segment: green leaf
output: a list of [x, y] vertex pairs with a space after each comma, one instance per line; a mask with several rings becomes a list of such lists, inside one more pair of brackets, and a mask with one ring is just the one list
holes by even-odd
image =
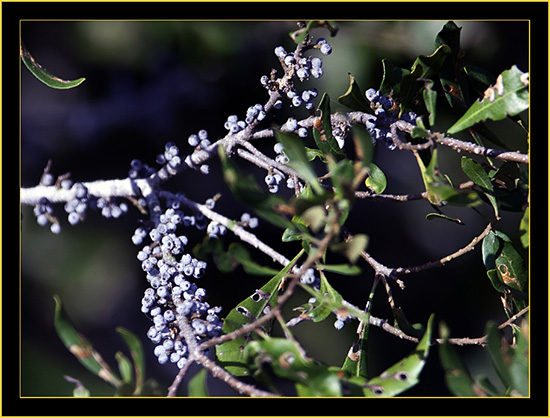
[[389, 368], [377, 377], [370, 379], [365, 386], [364, 393], [366, 397], [386, 397], [395, 396], [412, 387], [418, 383], [420, 374], [424, 366], [429, 353], [433, 324], [433, 315], [429, 318], [426, 332], [413, 353]]
[[477, 100], [456, 123], [446, 131], [450, 135], [470, 127], [476, 123], [490, 119], [494, 121], [498, 121], [510, 116], [515, 116], [529, 108], [528, 73], [521, 72], [515, 65], [512, 68], [501, 73], [497, 78], [495, 85], [488, 88], [485, 92], [483, 98]]
[[319, 290], [312, 293], [317, 301], [313, 304], [313, 308], [307, 315], [315, 321], [313, 322], [318, 322], [327, 318], [331, 313], [333, 311], [341, 308], [343, 297], [331, 286], [323, 272], [321, 272], [320, 277], [321, 281]]
[[245, 357], [251, 369], [256, 370], [260, 374], [263, 370], [264, 364], [269, 364], [269, 368], [278, 376], [284, 379], [288, 379], [296, 383], [296, 388], [299, 396], [334, 397], [342, 395], [340, 380], [336, 371], [332, 371], [329, 367], [319, 363], [306, 356], [303, 348], [295, 341], [289, 339], [269, 337], [262, 341], [254, 341], [248, 344], [244, 351]]
[[308, 33], [314, 28], [318, 27], [327, 28], [329, 31], [331, 36], [335, 36], [338, 31], [338, 27], [334, 21], [318, 20], [320, 21], [309, 21], [305, 27], [289, 33], [289, 35], [296, 44], [303, 42]]
[[447, 216], [441, 213], [437, 213], [433, 212], [435, 213], [428, 213], [425, 218], [428, 220], [441, 219], [449, 220], [450, 221], [456, 223], [460, 225], [464, 225], [464, 224], [459, 218], [455, 218]]
[[356, 275], [361, 274], [362, 270], [359, 266], [346, 264], [329, 264], [331, 265], [324, 264], [319, 267], [319, 269], [328, 272], [335, 273], [343, 275], [348, 275], [352, 276]]
[[69, 376], [64, 376], [64, 379], [69, 382], [75, 384], [75, 387], [73, 391], [73, 396], [76, 397], [89, 397], [90, 395], [90, 391], [83, 385], [81, 381], [76, 379]]
[[511, 301], [515, 306], [517, 312], [526, 306], [528, 278], [528, 272], [527, 265], [522, 255], [512, 242], [508, 236], [499, 231], [491, 231], [484, 239], [482, 245], [482, 255], [488, 276], [495, 289], [504, 293], [503, 300], [505, 301], [504, 308], [507, 315], [512, 316], [515, 312], [512, 308]]
[[436, 112], [437, 92], [433, 88], [434, 81], [428, 79], [424, 79], [424, 84], [423, 97], [424, 103], [428, 112], [428, 122], [431, 127], [435, 124]]
[[520, 233], [520, 239], [521, 243], [524, 248], [529, 248], [529, 239], [530, 235], [529, 230], [529, 207], [527, 207], [521, 220], [519, 229]]
[[112, 372], [110, 368], [105, 362], [100, 355], [93, 347], [86, 337], [76, 331], [66, 314], [62, 306], [59, 296], [54, 295], [55, 307], [54, 323], [56, 331], [66, 348], [89, 370], [107, 382], [116, 387], [121, 386], [121, 380]]
[[81, 78], [74, 80], [64, 80], [50, 73], [38, 63], [21, 42], [20, 45], [20, 55], [22, 60], [25, 65], [35, 77], [43, 83], [52, 88], [59, 89], [67, 89], [75, 87], [81, 84], [86, 78]]
[[[227, 334], [236, 330], [262, 316], [264, 310], [274, 306], [284, 278], [291, 268], [303, 253], [302, 250], [291, 262], [263, 286], [250, 296], [244, 300], [231, 310], [224, 320], [224, 324], [222, 329], [223, 333]], [[250, 374], [243, 355], [243, 351], [253, 335], [246, 335], [216, 346], [216, 354], [218, 363], [235, 376], [246, 376]]]
[[115, 353], [115, 358], [118, 364], [120, 373], [121, 374], [123, 383], [126, 384], [133, 383], [133, 376], [132, 365], [130, 361], [123, 353], [119, 351], [119, 352]]
[[206, 383], [206, 379], [208, 374], [206, 369], [202, 368], [200, 371], [195, 374], [188, 384], [188, 397], [209, 397], [208, 390]]
[[341, 254], [348, 258], [348, 259], [351, 264], [355, 264], [361, 253], [366, 247], [368, 243], [368, 236], [364, 234], [357, 234], [353, 236], [348, 241], [335, 244], [330, 247], [331, 250]]
[[365, 180], [365, 185], [376, 193], [379, 194], [383, 193], [387, 185], [387, 181], [386, 177], [384, 173], [376, 164], [372, 163], [368, 163], [367, 166], [369, 173], [368, 177]]
[[448, 388], [455, 396], [464, 397], [471, 397], [476, 396], [474, 389], [475, 384], [469, 372], [462, 362], [453, 346], [448, 342], [449, 334], [449, 330], [445, 323], [440, 323], [440, 336], [444, 339], [443, 343], [439, 345], [439, 355], [441, 363], [445, 373], [445, 380]]
[[401, 97], [401, 83], [404, 77], [409, 74], [409, 70], [396, 66], [387, 59], [382, 59], [383, 71], [383, 78], [381, 83], [380, 90], [383, 94], [396, 97]]
[[450, 48], [446, 45], [440, 45], [432, 54], [427, 56], [423, 55], [418, 56], [411, 68], [411, 72], [403, 77], [400, 88], [401, 106], [401, 112], [403, 112], [410, 104], [422, 85], [420, 80], [433, 78], [437, 73], [445, 61], [447, 57], [451, 52]]
[[320, 120], [321, 118], [321, 130], [318, 130], [315, 126], [312, 130], [314, 140], [318, 148], [326, 155], [330, 154], [339, 159], [344, 158], [345, 154], [339, 147], [338, 143], [332, 134], [331, 116], [330, 99], [327, 93], [324, 93], [318, 106], [318, 109], [321, 113]]
[[320, 184], [309, 160], [307, 156], [305, 148], [302, 141], [295, 135], [283, 133], [279, 131], [276, 131], [276, 137], [277, 141], [283, 144], [284, 149], [284, 153], [288, 156], [289, 160], [288, 165], [294, 169], [313, 189], [318, 194], [323, 194], [324, 190]]
[[485, 69], [470, 65], [466, 65], [464, 68], [464, 73], [467, 77], [473, 88], [478, 95], [483, 95], [487, 88], [496, 83], [496, 77], [491, 73]]
[[506, 387], [510, 387], [512, 382], [510, 371], [508, 365], [509, 360], [504, 358], [508, 356], [508, 343], [502, 339], [499, 331], [495, 323], [492, 322], [488, 322], [486, 327], [487, 343], [487, 351], [494, 367], [499, 377]]
[[494, 189], [490, 179], [488, 175], [480, 164], [476, 162], [470, 158], [463, 156], [461, 160], [461, 165], [462, 169], [467, 176], [478, 186], [479, 186], [487, 197], [493, 207], [496, 219], [499, 220], [499, 210], [498, 206], [497, 201], [494, 195]]
[[252, 207], [259, 216], [271, 223], [277, 226], [284, 228], [291, 226], [290, 222], [274, 210], [278, 205], [287, 204], [286, 200], [276, 194], [270, 193], [260, 187], [252, 175], [242, 173], [226, 154], [223, 147], [218, 147], [218, 153], [222, 164], [224, 179], [236, 199]]
[[338, 101], [349, 108], [354, 110], [366, 112], [370, 111], [370, 105], [365, 96], [363, 91], [360, 88], [352, 74], [348, 72], [349, 78], [349, 86], [347, 91], [342, 95], [338, 97]]
[[462, 73], [463, 66], [462, 62], [463, 53], [460, 46], [460, 36], [461, 28], [457, 26], [453, 21], [448, 21], [436, 37], [435, 44], [436, 49], [442, 45], [447, 45], [451, 51], [450, 57], [443, 64], [438, 75], [447, 100], [449, 104], [455, 113], [460, 116], [464, 113], [466, 107], [465, 102], [469, 98], [465, 97], [468, 91], [464, 82], [464, 77]]
[[132, 358], [136, 382], [135, 383], [135, 394], [137, 395], [141, 394], [145, 377], [145, 356], [142, 344], [138, 337], [130, 331], [120, 326], [116, 328], [117, 333], [123, 338], [130, 351], [130, 354]]

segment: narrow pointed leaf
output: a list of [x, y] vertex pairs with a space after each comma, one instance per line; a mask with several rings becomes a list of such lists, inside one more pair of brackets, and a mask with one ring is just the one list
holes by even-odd
[[354, 110], [366, 112], [370, 111], [370, 105], [365, 96], [363, 91], [360, 88], [355, 79], [351, 73], [349, 73], [349, 86], [347, 91], [342, 95], [338, 97], [338, 101], [349, 108]]
[[475, 124], [489, 119], [495, 121], [501, 120], [509, 116], [515, 116], [529, 108], [529, 92], [528, 88], [529, 80], [529, 74], [521, 71], [514, 65], [510, 70], [506, 70], [498, 76], [495, 85], [486, 89], [482, 98], [477, 100], [455, 124], [448, 129], [447, 133], [451, 135], [468, 128]]
[[[224, 320], [224, 324], [222, 329], [225, 334], [232, 332], [246, 324], [250, 323], [262, 316], [265, 312], [275, 305], [279, 291], [281, 287], [284, 278], [297, 259], [303, 254], [302, 250], [291, 262], [263, 286], [232, 309]], [[216, 354], [218, 363], [235, 376], [245, 376], [249, 375], [249, 370], [244, 359], [243, 354], [244, 350], [252, 335], [246, 335], [216, 346]]]
[[370, 397], [384, 397], [395, 396], [412, 387], [418, 383], [420, 374], [423, 369], [429, 353], [433, 324], [433, 314], [428, 321], [427, 329], [423, 337], [412, 354], [406, 357], [394, 365], [390, 367], [379, 376], [371, 379], [367, 383], [364, 392], [365, 396]]
[[59, 296], [54, 295], [55, 307], [54, 325], [57, 333], [67, 349], [89, 370], [117, 388], [121, 383], [120, 379], [112, 372], [110, 368], [105, 362], [100, 355], [93, 347], [87, 338], [75, 330], [70, 320], [67, 316], [62, 306]]
[[494, 195], [494, 189], [490, 179], [488, 175], [480, 164], [476, 162], [470, 158], [463, 156], [461, 160], [461, 165], [464, 172], [476, 185], [480, 187], [489, 201], [493, 207], [496, 219], [499, 219], [499, 210], [498, 206], [497, 201]]
[[81, 84], [86, 78], [80, 78], [73, 80], [64, 80], [50, 73], [38, 63], [24, 46], [22, 42], [20, 45], [20, 55], [22, 60], [25, 65], [35, 77], [43, 83], [52, 88], [59, 89], [67, 89], [75, 87]]
[[116, 330], [124, 340], [129, 349], [132, 358], [135, 377], [135, 393], [140, 395], [143, 386], [145, 375], [145, 357], [142, 343], [136, 335], [130, 331], [122, 327], [117, 327]]

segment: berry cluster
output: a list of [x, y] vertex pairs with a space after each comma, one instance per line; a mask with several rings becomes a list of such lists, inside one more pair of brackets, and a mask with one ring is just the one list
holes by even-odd
[[181, 369], [187, 361], [187, 345], [180, 335], [177, 316], [182, 315], [187, 317], [196, 337], [198, 343], [221, 334], [222, 322], [217, 314], [221, 311], [221, 307], [211, 307], [206, 300], [206, 291], [193, 283], [204, 275], [207, 263], [193, 257], [184, 250], [189, 241], [185, 235], [178, 235], [177, 231], [182, 226], [194, 226], [203, 230], [206, 226], [206, 221], [200, 213], [188, 214], [181, 209], [181, 195], [166, 193], [161, 196], [165, 198], [168, 208], [158, 216], [154, 216], [154, 228], [138, 227], [135, 231], [131, 241], [140, 246], [148, 236], [150, 243], [142, 247], [137, 256], [149, 284], [144, 293], [141, 310], [151, 318], [153, 322], [147, 333], [148, 338], [155, 344], [154, 353], [161, 364], [169, 362], [175, 363]]
[[[200, 130], [197, 134], [193, 134], [188, 137], [188, 144], [196, 149], [201, 149], [205, 150], [212, 144], [208, 137], [208, 132], [205, 130]], [[203, 164], [199, 166], [199, 171], [204, 174], [209, 174], [210, 169], [208, 164]], [[193, 164], [187, 164], [191, 166]]]
[[[392, 150], [396, 148], [396, 144], [394, 143], [390, 129], [390, 125], [396, 122], [398, 110], [394, 110], [394, 103], [392, 99], [383, 94], [378, 90], [371, 88], [365, 92], [366, 99], [370, 102], [371, 107], [374, 111], [376, 119], [367, 121], [366, 128], [374, 142], [381, 140], [385, 141], [388, 148]], [[409, 123], [414, 124], [417, 116], [414, 112], [409, 112], [402, 115], [401, 119]]]
[[249, 107], [246, 112], [246, 116], [244, 121], [238, 119], [238, 115], [230, 115], [227, 119], [224, 125], [225, 129], [234, 134], [246, 128], [247, 125], [250, 125], [257, 121], [259, 122], [266, 118], [266, 113], [262, 104], [257, 104]]
[[[319, 78], [323, 76], [322, 61], [319, 57], [306, 57], [293, 53], [287, 52], [283, 46], [277, 46], [274, 51], [284, 70], [285, 76], [281, 79], [277, 79], [275, 75], [276, 71], [272, 71], [271, 76], [263, 75], [260, 80], [262, 85], [267, 89], [271, 91], [279, 91], [282, 96], [291, 100], [292, 106], [296, 108], [301, 106], [310, 111], [314, 109], [313, 99], [317, 96], [317, 90], [313, 89], [305, 90], [301, 92], [296, 91], [291, 80], [297, 78], [301, 83], [311, 77], [315, 78]], [[308, 42], [305, 49], [319, 49], [322, 54], [328, 55], [332, 52], [332, 48], [324, 38], [320, 38], [314, 43]]]
[[[107, 199], [91, 195], [88, 190], [85, 184], [72, 181], [67, 174], [58, 177], [57, 180], [49, 171], [50, 163], [41, 177], [40, 186], [55, 187], [71, 192], [72, 198], [65, 203], [64, 210], [67, 215], [67, 219], [70, 225], [75, 225], [84, 220], [88, 209], [98, 210], [105, 218], [118, 218], [128, 211], [128, 206], [124, 201], [118, 202], [116, 198]], [[53, 213], [53, 207], [50, 201], [46, 198], [42, 198], [35, 206], [33, 212], [39, 225], [44, 226], [50, 225], [51, 232], [57, 234], [61, 232], [61, 225], [58, 219]]]

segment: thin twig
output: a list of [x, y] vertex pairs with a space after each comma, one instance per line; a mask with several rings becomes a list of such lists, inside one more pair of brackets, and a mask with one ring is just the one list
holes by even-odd
[[471, 242], [464, 247], [447, 256], [435, 261], [428, 262], [418, 266], [410, 267], [400, 267], [392, 270], [396, 274], [404, 274], [415, 273], [426, 270], [443, 266], [450, 261], [459, 257], [474, 249], [474, 247], [490, 233], [492, 229], [493, 224], [491, 221], [486, 227], [479, 235], [473, 238]]

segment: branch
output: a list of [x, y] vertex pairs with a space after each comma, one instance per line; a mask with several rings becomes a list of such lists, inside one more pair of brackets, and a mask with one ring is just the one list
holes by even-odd
[[[507, 161], [512, 161], [520, 163], [529, 164], [529, 155], [520, 153], [519, 151], [515, 152], [499, 150], [484, 147], [480, 145], [456, 139], [451, 137], [447, 137], [440, 133], [427, 131], [429, 135], [427, 143], [417, 144], [403, 143], [397, 135], [393, 135], [393, 140], [399, 148], [412, 149], [418, 150], [423, 149], [432, 145], [434, 141], [439, 144], [445, 145], [458, 152], [463, 151], [474, 154], [490, 157]], [[392, 129], [398, 129], [403, 132], [412, 133], [415, 126], [400, 119], [391, 125]]]

